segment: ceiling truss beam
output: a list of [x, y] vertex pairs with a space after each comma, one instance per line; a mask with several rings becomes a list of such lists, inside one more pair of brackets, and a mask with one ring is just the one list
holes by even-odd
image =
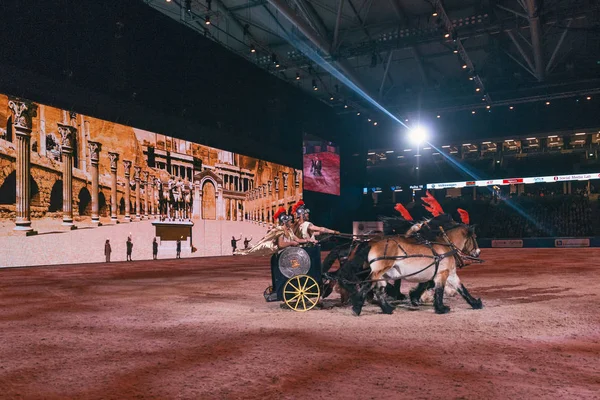
[[463, 45], [461, 40], [457, 35], [452, 22], [446, 12], [441, 0], [433, 0], [434, 7], [441, 19], [446, 31], [450, 36], [455, 35], [454, 39], [456, 48], [460, 57], [466, 65], [473, 77], [475, 83], [485, 97], [485, 101], [488, 103], [492, 102], [491, 96], [485, 89], [484, 83], [478, 74], [474, 65], [467, 53]]
[[543, 81], [545, 77], [545, 73], [543, 57], [542, 40], [542, 34], [538, 3], [539, 0], [525, 0], [527, 9], [527, 13], [530, 25], [531, 41], [533, 49], [535, 68], [536, 76], [539, 81]]

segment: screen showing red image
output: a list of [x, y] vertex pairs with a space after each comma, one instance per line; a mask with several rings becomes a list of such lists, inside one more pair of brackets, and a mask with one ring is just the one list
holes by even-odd
[[335, 195], [340, 195], [340, 155], [339, 148], [336, 144], [311, 135], [305, 134], [304, 138], [303, 151], [304, 189], [311, 191]]

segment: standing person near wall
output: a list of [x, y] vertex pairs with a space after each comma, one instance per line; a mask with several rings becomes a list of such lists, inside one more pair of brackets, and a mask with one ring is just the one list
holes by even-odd
[[249, 245], [252, 240], [252, 236], [251, 235], [250, 239], [246, 238], [244, 240], [244, 248], [245, 250], [249, 249]]
[[181, 258], [181, 239], [184, 237], [182, 236], [181, 238], [177, 240], [176, 245], [176, 258]]
[[108, 238], [107, 237], [104, 248], [104, 253], [106, 258], [106, 262], [110, 262], [111, 248], [111, 246]]
[[129, 235], [126, 243], [127, 253], [127, 261], [132, 261], [132, 253], [133, 243], [131, 237]]
[[152, 245], [153, 247], [153, 260], [156, 260], [157, 258], [158, 248], [158, 244], [156, 238], [154, 238], [153, 241]]
[[231, 243], [232, 249], [232, 253], [236, 253], [235, 252], [237, 248], [237, 242], [241, 240], [242, 239], [242, 235], [240, 232], [240, 238], [236, 240], [234, 236], [232, 236]]

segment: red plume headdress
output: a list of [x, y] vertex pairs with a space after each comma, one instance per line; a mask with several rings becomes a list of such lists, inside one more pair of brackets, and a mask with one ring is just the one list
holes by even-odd
[[425, 204], [424, 203], [424, 208], [428, 211], [435, 217], [436, 217], [444, 213], [444, 212], [441, 206], [437, 201], [431, 194], [429, 191], [426, 191], [426, 196], [422, 198], [422, 200]]
[[299, 208], [305, 204], [303, 201], [304, 200], [299, 200], [298, 202], [293, 205], [292, 210], [292, 214], [296, 214], [296, 212], [298, 209]]
[[470, 219], [469, 213], [466, 210], [459, 208], [457, 210], [460, 216], [461, 220], [465, 225], [469, 225]]
[[397, 203], [394, 208], [397, 211], [401, 214], [404, 219], [408, 221], [412, 221], [413, 219], [409, 212], [401, 203]]
[[279, 218], [282, 214], [286, 214], [286, 211], [284, 207], [280, 207], [274, 215], [274, 217], [273, 215], [274, 220], [278, 220]]

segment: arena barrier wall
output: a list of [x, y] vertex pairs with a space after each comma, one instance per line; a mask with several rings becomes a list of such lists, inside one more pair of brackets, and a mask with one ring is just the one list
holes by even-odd
[[534, 238], [512, 239], [496, 239], [478, 238], [478, 243], [481, 248], [569, 248], [592, 247], [600, 247], [600, 237], [587, 237], [583, 238], [565, 237], [552, 237], [548, 238]]

